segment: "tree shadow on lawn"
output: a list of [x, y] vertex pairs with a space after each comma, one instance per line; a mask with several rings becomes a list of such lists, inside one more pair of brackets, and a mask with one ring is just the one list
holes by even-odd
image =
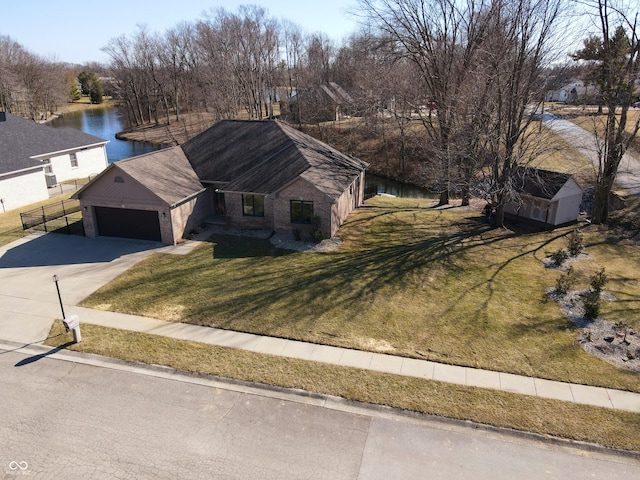
[[[541, 244], [540, 239], [506, 230], [496, 230], [488, 226], [480, 216], [467, 216], [454, 223], [443, 221], [443, 228], [415, 226], [403, 233], [402, 223], [411, 223], [411, 216], [400, 221], [378, 222], [374, 233], [368, 235], [366, 222], [378, 221], [394, 213], [424, 213], [424, 209], [404, 209], [372, 209], [372, 214], [349, 223], [348, 237], [355, 243], [334, 252], [322, 253], [293, 252], [276, 248], [268, 240], [217, 234], [209, 239], [211, 250], [195, 250], [192, 257], [178, 260], [171, 256], [159, 257], [160, 262], [147, 266], [149, 272], [141, 271], [103, 293], [109, 298], [117, 298], [121, 292], [135, 295], [128, 305], [141, 305], [140, 309], [128, 313], [149, 314], [157, 304], [178, 313], [172, 320], [257, 333], [313, 331], [315, 319], [332, 317], [348, 322], [354, 316], [367, 315], [374, 302], [380, 298], [383, 309], [388, 297], [408, 293], [407, 302], [424, 302], [424, 311], [429, 311], [429, 298], [421, 290], [421, 283], [438, 282], [444, 274], [454, 277], [467, 275], [469, 262], [476, 263], [475, 270], [482, 270], [476, 264], [485, 252], [474, 252], [475, 249], [498, 249], [502, 252], [498, 261], [487, 257], [486, 271], [480, 280], [464, 283], [465, 287], [449, 296], [445, 312], [466, 301], [465, 297], [480, 288], [484, 299], [473, 312], [479, 319], [497, 294], [493, 282], [507, 264], [539, 250], [566, 233], [559, 233]], [[510, 238], [523, 237], [515, 254], [509, 252]], [[426, 217], [419, 217], [420, 221], [438, 222], [441, 214], [432, 212]], [[400, 301], [388, 304], [402, 311], [403, 305]], [[148, 283], [144, 278], [149, 275], [154, 276]], [[361, 245], [357, 240], [363, 236]]]
[[[464, 227], [450, 231], [438, 231], [430, 237], [398, 244], [382, 245], [376, 242], [377, 246], [366, 250], [340, 251], [322, 254], [297, 253], [303, 256], [297, 262], [281, 261], [271, 261], [264, 269], [249, 271], [235, 287], [234, 299], [223, 306], [215, 303], [188, 307], [185, 316], [202, 324], [210, 324], [224, 328], [238, 328], [235, 318], [260, 317], [275, 302], [286, 317], [270, 320], [271, 326], [291, 324], [301, 320], [308, 320], [309, 305], [313, 304], [319, 316], [341, 304], [345, 307], [363, 305], [374, 300], [377, 294], [392, 295], [420, 277], [425, 278], [432, 276], [437, 279], [443, 271], [454, 275], [464, 275], [466, 256], [469, 251], [479, 247], [486, 247], [516, 236], [513, 232], [485, 236], [491, 229], [479, 219], [468, 219]], [[233, 251], [233, 246], [225, 247], [219, 242], [215, 247], [217, 258], [221, 250], [227, 255]], [[537, 241], [534, 248], [513, 257], [511, 261], [542, 248]], [[486, 309], [494, 293], [493, 288], [489, 288], [485, 303], [479, 309]], [[462, 302], [469, 291], [461, 291], [454, 302]], [[487, 281], [482, 281], [470, 287], [487, 289]], [[504, 265], [487, 265], [497, 269], [489, 283]], [[379, 231], [376, 235], [385, 236], [385, 231]], [[217, 237], [213, 237], [211, 242], [216, 242]], [[354, 313], [362, 311], [355, 308]]]

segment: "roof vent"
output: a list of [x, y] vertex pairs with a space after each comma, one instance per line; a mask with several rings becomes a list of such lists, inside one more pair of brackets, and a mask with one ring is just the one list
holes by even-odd
[[4, 111], [0, 111], [0, 122], [2, 122], [6, 121], [6, 113]]

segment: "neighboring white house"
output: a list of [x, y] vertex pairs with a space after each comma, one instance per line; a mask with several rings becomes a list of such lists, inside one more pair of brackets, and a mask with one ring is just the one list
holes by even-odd
[[521, 169], [517, 177], [515, 188], [518, 194], [518, 199], [505, 205], [505, 214], [513, 218], [524, 219], [549, 226], [556, 226], [574, 222], [578, 219], [583, 191], [572, 175], [537, 169]]
[[591, 85], [585, 85], [584, 81], [577, 80], [573, 80], [556, 90], [552, 90], [547, 92], [545, 97], [545, 101], [571, 103], [576, 101], [579, 99], [583, 99], [594, 96], [597, 91], [595, 86]]
[[108, 141], [71, 128], [57, 129], [0, 111], [0, 213], [49, 198], [48, 188], [62, 181], [86, 177], [100, 173], [109, 165], [105, 146]]

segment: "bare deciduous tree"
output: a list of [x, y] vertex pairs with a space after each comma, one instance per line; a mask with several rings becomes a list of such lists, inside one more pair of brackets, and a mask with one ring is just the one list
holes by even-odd
[[602, 127], [596, 122], [593, 130], [596, 140], [598, 155], [598, 162], [594, 203], [592, 211], [592, 221], [598, 224], [607, 222], [609, 213], [609, 198], [623, 155], [640, 130], [640, 116], [633, 125], [628, 125], [629, 119], [628, 112], [633, 99], [635, 83], [640, 76], [640, 33], [638, 23], [638, 11], [625, 10], [622, 4], [616, 4], [614, 0], [588, 0], [582, 4], [587, 7], [595, 19], [599, 34], [591, 36], [585, 40], [583, 49], [576, 52], [574, 58], [594, 63], [601, 102], [606, 108], [606, 115]]
[[0, 36], [0, 109], [36, 120], [47, 118], [60, 104], [69, 100], [70, 91], [67, 83], [65, 67], [58, 62], [48, 61], [29, 52], [21, 45], [7, 36]]
[[[469, 182], [479, 166], [489, 167], [489, 192], [498, 209], [498, 224], [503, 222], [502, 207], [512, 193], [512, 176], [516, 166], [525, 159], [528, 126], [532, 120], [536, 102], [542, 100], [541, 74], [563, 0], [461, 0], [360, 0], [361, 7], [381, 29], [402, 47], [403, 53], [419, 67], [428, 104], [438, 109], [423, 116], [423, 122], [433, 144], [440, 185], [440, 204], [448, 204], [452, 182], [459, 182], [465, 204], [469, 197]], [[528, 111], [531, 102], [534, 108]]]

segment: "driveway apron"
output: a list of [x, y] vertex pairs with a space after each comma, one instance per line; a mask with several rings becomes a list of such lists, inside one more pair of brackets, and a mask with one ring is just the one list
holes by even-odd
[[63, 317], [53, 276], [57, 276], [64, 310], [67, 317], [73, 312], [73, 307], [90, 294], [156, 250], [164, 246], [158, 242], [102, 237], [91, 239], [86, 237], [51, 234], [33, 234], [0, 247], [0, 338], [25, 344], [41, 342], [46, 338], [54, 319]]

